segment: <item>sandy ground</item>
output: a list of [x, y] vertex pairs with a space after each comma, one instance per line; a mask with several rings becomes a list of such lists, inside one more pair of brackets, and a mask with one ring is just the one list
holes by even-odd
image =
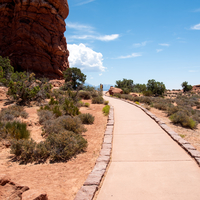
[[200, 150], [200, 124], [198, 124], [197, 129], [192, 130], [192, 129], [183, 128], [183, 127], [176, 125], [172, 124], [172, 123], [165, 112], [151, 107], [150, 112], [154, 114], [164, 122], [177, 133], [187, 141], [193, 145], [199, 152]]
[[[19, 165], [18, 163], [10, 161], [10, 149], [0, 145], [0, 170], [1, 174], [6, 174], [10, 177], [12, 181], [18, 183], [16, 184], [27, 186], [31, 189], [42, 191], [46, 192], [50, 200], [72, 200], [75, 196], [78, 191], [81, 187], [94, 166], [97, 158], [101, 149], [101, 145], [103, 140], [104, 132], [106, 127], [107, 117], [104, 116], [102, 112], [103, 105], [98, 105], [90, 104], [89, 108], [84, 107], [79, 110], [83, 113], [90, 113], [95, 116], [95, 120], [93, 125], [85, 125], [87, 131], [84, 135], [88, 142], [88, 146], [87, 151], [83, 153], [76, 156], [76, 157], [65, 163], [61, 163], [51, 164], [47, 163], [34, 165], [36, 164]], [[31, 133], [31, 137], [38, 142], [42, 140], [41, 133], [41, 127], [38, 122], [37, 111], [38, 107], [33, 107], [29, 108], [26, 108], [26, 110], [29, 114], [28, 122]], [[5, 107], [6, 97], [0, 94], [0, 108]], [[84, 102], [91, 102], [89, 100]]]

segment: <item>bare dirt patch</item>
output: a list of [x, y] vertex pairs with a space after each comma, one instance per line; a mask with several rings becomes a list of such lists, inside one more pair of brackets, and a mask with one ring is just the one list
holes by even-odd
[[[96, 117], [93, 125], [84, 125], [87, 129], [87, 133], [84, 133], [84, 137], [88, 142], [88, 146], [86, 152], [78, 155], [74, 158], [65, 163], [58, 163], [52, 164], [48, 163], [40, 164], [35, 164], [19, 165], [19, 163], [13, 162], [12, 163], [11, 158], [10, 149], [5, 147], [4, 145], [0, 144], [0, 172], [9, 176], [13, 182], [16, 182], [21, 185], [26, 185], [31, 189], [43, 191], [48, 194], [48, 198], [51, 200], [72, 200], [85, 181], [88, 175], [92, 170], [98, 157], [100, 152], [107, 121], [107, 117], [104, 116], [102, 112], [104, 105], [90, 104], [89, 108], [84, 107], [79, 110], [83, 113], [89, 113]], [[31, 137], [38, 142], [42, 140], [41, 132], [41, 127], [38, 122], [37, 111], [38, 107], [32, 107], [30, 108], [25, 108], [29, 115], [27, 122], [31, 131]], [[7, 100], [4, 96], [0, 96], [0, 108], [4, 107]], [[88, 99], [86, 102], [92, 103]]]

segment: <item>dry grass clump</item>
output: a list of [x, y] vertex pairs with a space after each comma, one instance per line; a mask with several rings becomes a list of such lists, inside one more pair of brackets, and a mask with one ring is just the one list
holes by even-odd
[[94, 118], [95, 120], [94, 116], [89, 113], [86, 113], [82, 114], [78, 115], [78, 116], [81, 120], [83, 124], [93, 124], [94, 122]]
[[24, 110], [24, 107], [16, 105], [12, 105], [14, 106], [10, 106], [6, 108], [3, 108], [0, 113], [0, 120], [3, 121], [10, 121], [14, 120], [14, 118], [20, 117], [21, 115], [21, 117], [26, 119], [28, 117], [28, 113]]

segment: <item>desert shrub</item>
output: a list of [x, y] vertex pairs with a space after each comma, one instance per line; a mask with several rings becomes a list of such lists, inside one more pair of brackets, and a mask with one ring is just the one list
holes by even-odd
[[110, 110], [110, 106], [109, 105], [105, 105], [107, 106], [104, 106], [102, 110], [105, 116], [106, 115], [107, 116], [108, 115]]
[[28, 129], [27, 131], [27, 125], [26, 123], [22, 123], [18, 121], [15, 121], [11, 122], [7, 122], [5, 126], [6, 131], [12, 139], [13, 138], [14, 138], [18, 140], [21, 139], [28, 139], [30, 137], [30, 133]]
[[139, 102], [140, 101], [140, 97], [133, 97], [133, 101], [136, 102], [136, 101]]
[[94, 117], [94, 116], [88, 113], [86, 113], [82, 114], [78, 115], [78, 116], [81, 120], [83, 124], [93, 124], [95, 118]]
[[70, 131], [71, 131], [77, 134], [80, 134], [86, 131], [86, 130], [83, 125], [80, 119], [81, 118], [76, 117], [66, 116], [61, 116], [54, 120], [49, 120], [45, 122], [44, 123], [44, 133], [48, 135], [52, 133], [56, 133], [57, 134], [67, 130]]
[[71, 102], [69, 99], [65, 99], [65, 101], [63, 105], [62, 104], [62, 108], [63, 110], [65, 115], [75, 116], [76, 115], [80, 114], [78, 107], [74, 105], [74, 103], [71, 99]]
[[163, 110], [167, 110], [167, 105], [164, 103], [155, 103], [153, 104], [156, 109]]
[[29, 117], [28, 116], [28, 114], [24, 109], [24, 107], [16, 105], [12, 105], [14, 106], [10, 106], [6, 108], [2, 108], [2, 109], [0, 113], [0, 120], [5, 121], [11, 121], [16, 117], [22, 116], [20, 117], [25, 118]]
[[168, 116], [170, 116], [179, 111], [179, 107], [178, 106], [174, 106], [172, 103], [169, 107], [168, 105], [167, 112]]
[[150, 97], [142, 96], [144, 97], [135, 97], [136, 100], [137, 98], [140, 103], [144, 103], [150, 105], [152, 101]]
[[14, 72], [14, 68], [11, 66], [9, 58], [3, 58], [1, 55], [0, 57], [0, 82], [4, 84], [2, 85], [8, 86], [9, 83], [11, 79], [11, 77]]
[[86, 91], [95, 91], [95, 87], [87, 85], [88, 86], [83, 86], [83, 90]]
[[144, 91], [142, 92], [144, 96], [153, 96], [153, 95], [152, 91], [148, 90], [146, 91]]
[[91, 93], [88, 91], [79, 91], [78, 96], [79, 97], [82, 99], [89, 100], [87, 99], [91, 99]]
[[89, 107], [90, 105], [90, 104], [86, 102], [85, 105], [85, 107]]
[[117, 93], [113, 94], [114, 97], [121, 98], [121, 94]]
[[102, 96], [100, 96], [92, 98], [92, 104], [103, 104], [104, 102], [104, 100]]
[[108, 105], [109, 103], [109, 101], [104, 101], [104, 105]]
[[73, 133], [73, 132], [66, 131], [58, 134], [51, 134], [47, 137], [46, 141], [36, 144], [36, 142], [31, 139], [32, 140], [13, 140], [12, 142], [11, 149], [11, 153], [15, 155], [16, 159], [22, 163], [37, 162], [43, 162], [50, 158], [50, 162], [64, 162], [68, 160], [79, 153], [83, 152], [87, 147], [87, 142], [81, 135]]
[[5, 139], [7, 136], [7, 134], [5, 130], [5, 123], [4, 123], [0, 121], [0, 140], [3, 139]]
[[36, 148], [36, 143], [35, 141], [31, 139], [32, 140], [25, 140], [19, 139], [21, 140], [12, 140], [11, 151], [10, 153], [15, 155], [16, 159], [23, 163], [33, 162], [35, 160], [34, 156], [35, 146]]
[[47, 104], [52, 105], [58, 105], [58, 101], [56, 100], [52, 97], [51, 96], [49, 103]]
[[92, 97], [93, 98], [98, 97], [98, 92], [95, 90], [94, 90], [90, 92]]
[[37, 114], [38, 114], [39, 118], [39, 123], [42, 124], [46, 121], [48, 120], [52, 120], [56, 118], [53, 112], [48, 110], [39, 110]]
[[130, 93], [130, 89], [126, 88], [122, 88], [124, 94], [129, 94]]
[[81, 101], [78, 101], [76, 105], [77, 107], [81, 107], [85, 106], [85, 103]]
[[60, 106], [57, 105], [53, 107], [52, 110], [52, 111], [56, 117], [58, 117], [62, 116], [62, 112]]
[[68, 133], [62, 132], [64, 133], [57, 134], [53, 134], [49, 135], [46, 141], [51, 146], [50, 159], [51, 162], [57, 162], [66, 161], [68, 160], [79, 153], [83, 152], [86, 148], [87, 146], [87, 142], [81, 135], [73, 133], [74, 132], [66, 132]]
[[197, 124], [198, 123], [191, 118], [183, 111], [179, 111], [174, 114], [170, 116], [170, 120], [175, 124], [180, 124], [181, 126], [193, 129], [196, 128]]

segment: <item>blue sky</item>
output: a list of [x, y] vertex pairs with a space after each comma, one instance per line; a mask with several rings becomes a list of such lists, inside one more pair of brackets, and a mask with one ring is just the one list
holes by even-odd
[[68, 17], [65, 21], [67, 25], [65, 35], [70, 53], [69, 62], [70, 60], [70, 67], [77, 67], [81, 69], [83, 73], [87, 75], [87, 82], [93, 85], [106, 84], [115, 84], [116, 80], [131, 79], [136, 83], [146, 83], [150, 78], [164, 83], [168, 89], [180, 89], [182, 81], [188, 81], [189, 84], [194, 85], [200, 84], [200, 0], [194, 0], [120, 0], [68, 0], [70, 12]]

